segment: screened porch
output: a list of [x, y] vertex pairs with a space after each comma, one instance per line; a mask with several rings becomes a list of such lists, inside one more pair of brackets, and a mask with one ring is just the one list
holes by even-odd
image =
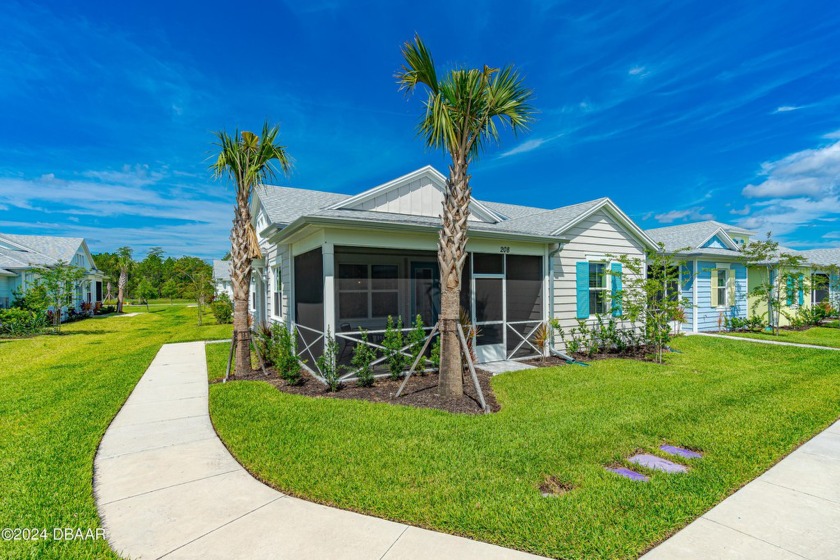
[[[367, 331], [368, 344], [380, 349], [389, 317], [396, 323], [401, 320], [404, 331], [409, 331], [418, 315], [429, 334], [438, 320], [440, 312], [440, 278], [436, 253], [431, 251], [408, 251], [335, 246], [331, 253], [321, 248], [294, 257], [294, 322], [299, 334], [299, 350], [311, 370], [322, 352], [325, 332], [328, 328], [338, 342], [338, 360], [347, 367], [360, 338], [360, 329]], [[461, 303], [466, 321], [476, 326], [476, 335], [472, 341], [478, 363], [537, 356], [541, 351], [531, 339], [546, 315], [544, 298], [546, 273], [542, 256], [526, 255], [471, 253], [465, 265], [462, 280]]]

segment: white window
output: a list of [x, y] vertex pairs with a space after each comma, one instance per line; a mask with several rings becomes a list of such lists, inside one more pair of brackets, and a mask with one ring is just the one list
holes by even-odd
[[721, 269], [718, 272], [717, 284], [716, 288], [718, 293], [718, 301], [720, 306], [726, 307], [728, 304], [727, 300], [728, 298], [727, 282], [729, 270]]
[[274, 316], [279, 317], [282, 315], [282, 282], [281, 267], [276, 265], [273, 270], [273, 312]]
[[589, 262], [589, 305], [590, 315], [599, 315], [608, 313], [608, 296], [607, 267], [606, 263], [600, 262]]
[[395, 264], [339, 264], [338, 271], [339, 319], [360, 319], [383, 318], [399, 315], [399, 298], [398, 281], [399, 267]]

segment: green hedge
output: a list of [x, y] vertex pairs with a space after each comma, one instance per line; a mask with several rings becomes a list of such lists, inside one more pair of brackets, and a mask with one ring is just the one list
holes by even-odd
[[45, 314], [26, 309], [11, 308], [9, 309], [0, 309], [0, 336], [5, 337], [15, 337], [33, 335], [42, 331], [47, 325], [47, 319]]

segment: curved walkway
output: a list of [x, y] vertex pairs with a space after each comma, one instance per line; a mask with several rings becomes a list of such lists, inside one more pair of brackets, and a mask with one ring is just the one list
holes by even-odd
[[316, 504], [284, 495], [260, 483], [246, 472], [219, 441], [208, 415], [208, 388], [204, 342], [164, 345], [106, 432], [95, 458], [94, 487], [96, 502], [110, 544], [116, 552], [133, 559], [168, 558], [251, 558], [403, 560], [432, 558], [468, 560], [523, 559], [538, 557], [509, 549]]

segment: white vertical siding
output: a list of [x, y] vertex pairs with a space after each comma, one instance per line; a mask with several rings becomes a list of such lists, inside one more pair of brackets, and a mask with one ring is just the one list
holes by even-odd
[[[441, 214], [443, 193], [435, 183], [429, 177], [422, 177], [396, 188], [391, 189], [369, 199], [363, 201], [353, 206], [354, 209], [431, 217], [437, 217]], [[476, 220], [475, 216], [471, 215], [470, 220]]]

